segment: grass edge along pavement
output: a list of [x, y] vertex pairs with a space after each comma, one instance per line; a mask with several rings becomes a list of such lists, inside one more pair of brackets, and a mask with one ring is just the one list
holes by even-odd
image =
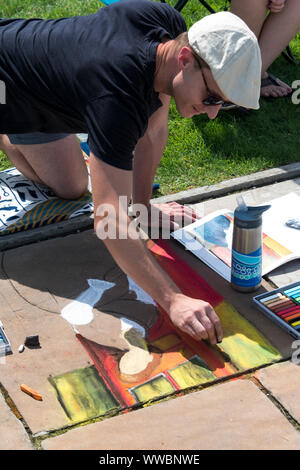
[[[300, 162], [296, 162], [291, 164], [242, 177], [224, 181], [210, 186], [199, 187], [150, 200], [154, 203], [166, 203], [174, 201], [183, 204], [189, 204], [196, 203], [213, 198], [224, 196], [237, 192], [286, 180], [300, 177]], [[70, 234], [89, 229], [93, 227], [93, 214], [87, 214], [68, 220], [59, 222], [53, 225], [46, 225], [46, 226], [6, 236], [0, 239], [0, 251], [14, 248], [28, 244]]]
[[[155, 181], [159, 182], [160, 190], [155, 193], [155, 197], [163, 196], [196, 187], [212, 185], [225, 180], [300, 161], [300, 104], [295, 104], [290, 99], [276, 99], [269, 101], [261, 100], [261, 109], [248, 114], [237, 111], [220, 112], [217, 118], [211, 121], [204, 115], [188, 119], [180, 118], [172, 101], [169, 117], [169, 139], [163, 158], [157, 170]], [[93, 13], [105, 5], [97, 0], [75, 0], [71, 3], [67, 0], [8, 0], [0, 8], [0, 16], [51, 18]], [[298, 62], [297, 65], [290, 64], [281, 56], [275, 61], [270, 70], [277, 76], [291, 84], [294, 80], [300, 80], [300, 32], [291, 43], [291, 49]], [[190, 0], [181, 12], [188, 26], [208, 13], [197, 0]], [[218, 12], [224, 8], [224, 0], [211, 0], [210, 3]], [[0, 152], [0, 170], [11, 166], [4, 154]], [[169, 0], [169, 4], [174, 4], [174, 0]]]

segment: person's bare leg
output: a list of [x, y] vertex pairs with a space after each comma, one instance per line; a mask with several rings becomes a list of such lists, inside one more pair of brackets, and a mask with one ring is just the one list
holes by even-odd
[[35, 182], [44, 184], [52, 189], [57, 196], [66, 199], [75, 199], [79, 197], [87, 190], [88, 182], [88, 174], [86, 165], [83, 158], [80, 146], [76, 135], [70, 135], [62, 139], [52, 142], [40, 144], [28, 145], [11, 145], [7, 136], [1, 136], [0, 146], [19, 171], [27, 177]]
[[[267, 17], [269, 0], [231, 0], [231, 12], [242, 18], [258, 38], [262, 57], [262, 78], [267, 78], [268, 74], [267, 70], [268, 68], [299, 30], [299, 0], [286, 0], [286, 4], [280, 12], [274, 13], [270, 13]], [[278, 97], [288, 95], [292, 90], [287, 84], [278, 79], [278, 86], [272, 84], [261, 88], [261, 96], [266, 96]], [[296, 18], [290, 18], [294, 14]], [[297, 9], [294, 5], [297, 4]]]
[[[259, 38], [259, 42], [262, 56], [262, 78], [266, 77], [268, 68], [300, 30], [300, 4], [299, 0], [286, 0], [284, 8], [278, 13], [270, 13], [265, 22]], [[292, 88], [287, 85], [282, 81], [278, 80], [281, 87], [271, 86], [266, 88], [263, 96], [283, 96], [291, 92]]]
[[230, 11], [241, 18], [255, 34], [258, 39], [268, 12], [268, 0], [231, 0], [231, 4]]

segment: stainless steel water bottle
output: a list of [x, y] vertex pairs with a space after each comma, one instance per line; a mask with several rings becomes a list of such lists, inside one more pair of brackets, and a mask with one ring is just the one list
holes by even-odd
[[242, 199], [234, 212], [234, 223], [233, 230], [232, 251], [231, 274], [231, 286], [235, 289], [242, 292], [250, 292], [258, 289], [261, 284], [262, 272], [262, 213], [271, 207], [270, 205], [260, 206], [255, 207], [247, 206]]

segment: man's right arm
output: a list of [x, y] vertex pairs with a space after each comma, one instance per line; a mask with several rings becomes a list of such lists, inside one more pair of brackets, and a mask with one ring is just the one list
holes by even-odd
[[[90, 165], [95, 217], [95, 230], [98, 235], [105, 232], [105, 226], [110, 223], [115, 224], [116, 236], [104, 239], [104, 243], [121, 269], [146, 291], [168, 313], [173, 324], [196, 339], [209, 339], [212, 344], [222, 340], [222, 332], [219, 319], [211, 306], [207, 302], [185, 296], [171, 279], [159, 265], [149, 252], [143, 239], [135, 237], [136, 233], [127, 214], [127, 205], [119, 204], [121, 196], [126, 196], [130, 200], [132, 184], [132, 172], [119, 169], [103, 162], [91, 153]], [[109, 214], [109, 206], [113, 209]]]

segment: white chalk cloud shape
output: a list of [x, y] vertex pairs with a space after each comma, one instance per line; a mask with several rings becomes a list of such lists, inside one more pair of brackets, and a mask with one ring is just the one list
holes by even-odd
[[[115, 283], [96, 279], [88, 279], [89, 288], [80, 294], [78, 298], [62, 309], [61, 316], [72, 325], [76, 326], [89, 324], [94, 318], [93, 307], [99, 302], [105, 291], [115, 286]], [[137, 284], [128, 276], [129, 289], [135, 292], [138, 300], [146, 304], [156, 305], [155, 301]], [[125, 325], [125, 319], [123, 318], [123, 325]], [[136, 325], [135, 329], [139, 329]], [[140, 329], [144, 329], [141, 326]]]
[[111, 282], [100, 280], [94, 279], [90, 279], [87, 281], [90, 287], [81, 294], [77, 299], [66, 306], [61, 312], [61, 316], [67, 321], [71, 324], [76, 326], [89, 324], [94, 318], [93, 308], [101, 298], [104, 292], [114, 286], [116, 284]]

